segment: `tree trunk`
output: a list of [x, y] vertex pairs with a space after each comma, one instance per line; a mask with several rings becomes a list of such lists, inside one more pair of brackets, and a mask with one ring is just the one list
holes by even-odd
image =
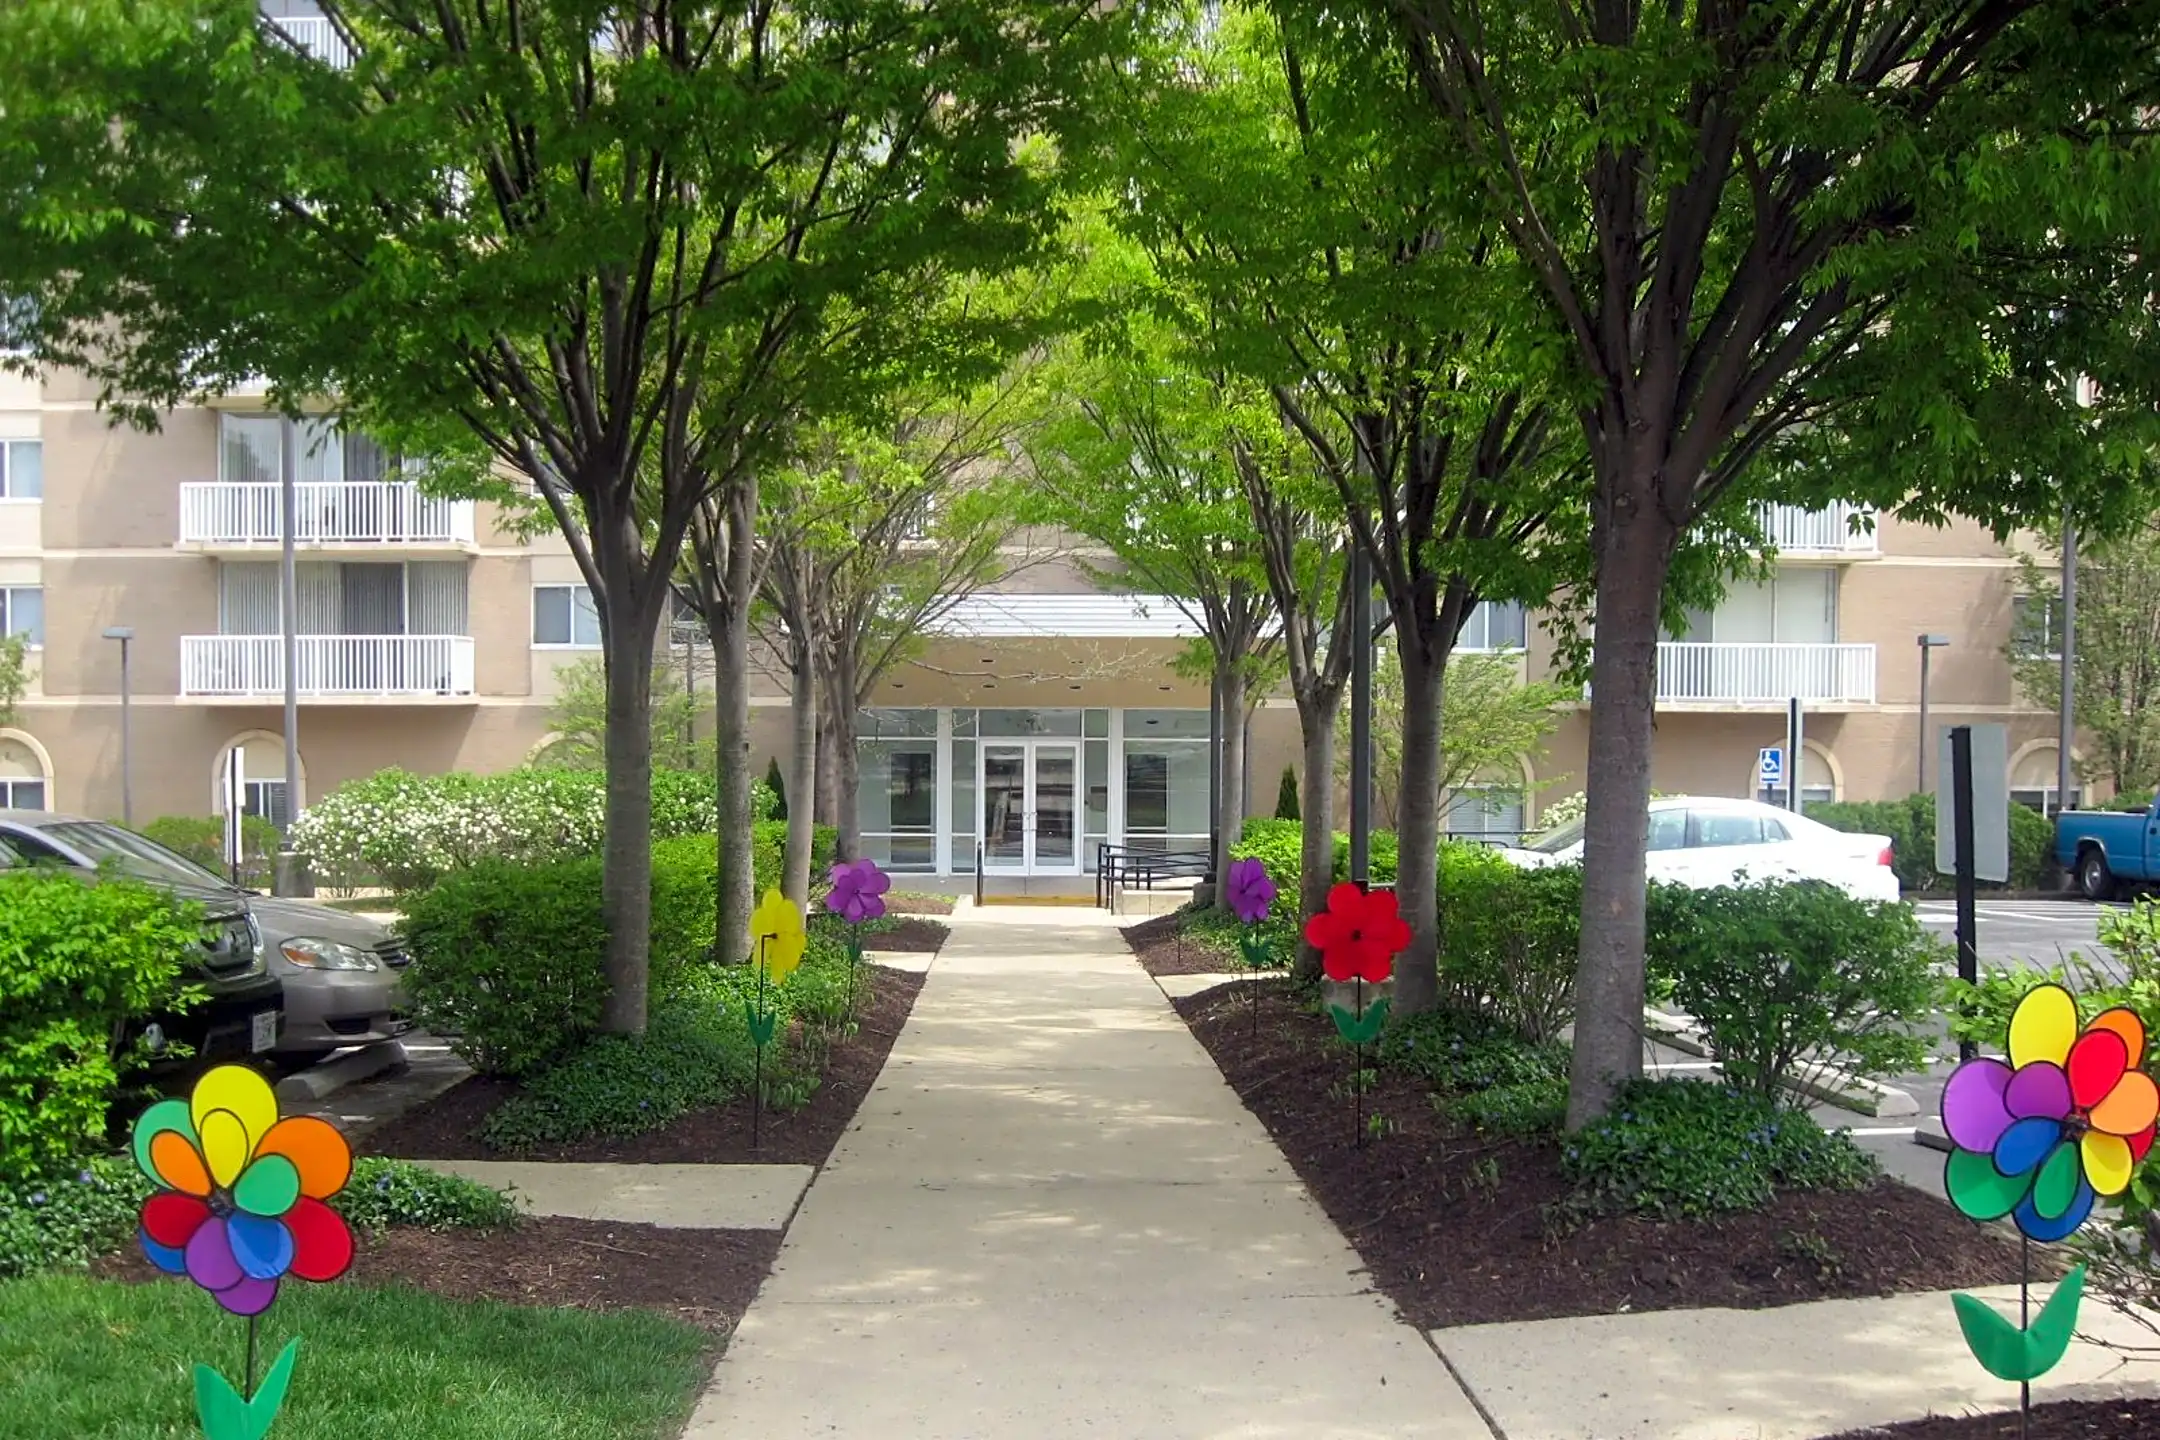
[[857, 742], [857, 679], [853, 655], [841, 655], [831, 666], [825, 693], [827, 705], [826, 723], [831, 735], [831, 752], [837, 836], [835, 859], [850, 862], [861, 854], [859, 799], [859, 748]]
[[1218, 670], [1222, 712], [1219, 724], [1221, 740], [1217, 789], [1219, 813], [1216, 818], [1217, 842], [1212, 862], [1218, 879], [1216, 904], [1224, 904], [1228, 894], [1227, 881], [1231, 850], [1240, 842], [1244, 810], [1242, 790], [1244, 747], [1245, 676], [1241, 656]]
[[821, 685], [816, 688], [819, 708], [816, 712], [816, 782], [814, 791], [804, 791], [814, 795], [814, 819], [818, 824], [838, 827], [838, 757], [835, 727], [828, 688]]
[[1567, 1123], [1571, 1131], [1605, 1114], [1621, 1086], [1641, 1074], [1644, 987], [1646, 840], [1654, 719], [1656, 648], [1660, 630], [1662, 595], [1676, 534], [1650, 498], [1631, 509], [1632, 521], [1593, 538], [1597, 562], [1581, 926], [1575, 993], [1576, 1017]]
[[608, 578], [612, 600], [605, 613], [605, 811], [601, 907], [607, 942], [604, 965], [609, 987], [599, 1024], [605, 1034], [641, 1034], [645, 1027], [648, 1009], [651, 895], [651, 690], [655, 633], [632, 598], [631, 566], [619, 565]]
[[741, 482], [729, 499], [729, 554], [724, 615], [707, 614], [715, 660], [715, 739], [718, 812], [718, 863], [716, 909], [715, 962], [732, 963], [750, 956], [750, 916], [754, 901], [754, 836], [750, 800], [752, 782], [749, 729], [750, 653], [749, 616], [754, 559], [750, 532], [757, 505], [757, 485], [754, 476]]
[[[791, 642], [793, 745], [788, 786], [791, 796], [819, 795], [823, 766], [820, 762], [819, 690], [816, 669], [807, 639], [797, 631]], [[816, 812], [811, 807], [793, 803], [787, 825], [781, 888], [787, 898], [799, 904], [807, 904]]]
[[1437, 967], [1438, 946], [1437, 851], [1440, 820], [1441, 714], [1446, 652], [1433, 655], [1419, 639], [1407, 631], [1398, 633], [1398, 654], [1403, 686], [1401, 762], [1396, 803], [1398, 862], [1396, 890], [1401, 913], [1412, 930], [1411, 944], [1396, 961], [1393, 1006], [1396, 1014], [1416, 1014], [1432, 1007], [1438, 994]]
[[1304, 938], [1302, 920], [1325, 909], [1327, 895], [1333, 880], [1334, 846], [1332, 827], [1334, 779], [1334, 735], [1340, 695], [1331, 702], [1300, 703], [1300, 718], [1303, 743], [1301, 812], [1302, 816], [1298, 946], [1294, 974], [1301, 982], [1317, 979], [1321, 973], [1321, 951]]

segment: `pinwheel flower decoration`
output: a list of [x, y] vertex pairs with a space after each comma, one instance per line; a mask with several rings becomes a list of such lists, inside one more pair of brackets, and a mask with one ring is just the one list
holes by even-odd
[[258, 1392], [253, 1378], [255, 1322], [276, 1298], [280, 1281], [288, 1275], [315, 1282], [334, 1280], [350, 1267], [354, 1243], [344, 1220], [324, 1202], [343, 1188], [353, 1170], [350, 1147], [333, 1125], [312, 1116], [280, 1118], [274, 1093], [262, 1076], [243, 1066], [225, 1065], [204, 1073], [187, 1100], [165, 1099], [145, 1109], [132, 1130], [134, 1162], [158, 1186], [140, 1210], [140, 1246], [148, 1259], [167, 1274], [186, 1275], [229, 1312], [249, 1320], [248, 1372], [241, 1392], [208, 1366], [196, 1366], [197, 1411], [209, 1440], [250, 1440], [265, 1433], [281, 1405], [297, 1352], [298, 1337], [287, 1343]]
[[1225, 891], [1228, 906], [1246, 927], [1238, 942], [1240, 956], [1252, 979], [1248, 986], [1253, 1033], [1257, 1034], [1260, 1001], [1259, 972], [1272, 967], [1274, 958], [1270, 944], [1259, 928], [1270, 912], [1278, 890], [1258, 858], [1240, 858], [1232, 861], [1228, 868]]
[[1362, 1048], [1376, 1039], [1385, 1023], [1390, 1001], [1385, 996], [1365, 1004], [1364, 985], [1382, 983], [1391, 978], [1394, 956], [1409, 944], [1412, 932], [1400, 916], [1393, 891], [1368, 891], [1353, 883], [1340, 883], [1330, 890], [1327, 908], [1307, 919], [1305, 937], [1321, 951], [1323, 972], [1331, 981], [1356, 984], [1354, 1007], [1331, 1002], [1328, 1008], [1339, 1034], [1355, 1048], [1358, 1066], [1353, 1073], [1354, 1119], [1358, 1144], [1363, 1142], [1362, 1095]]
[[[1962, 1063], [1946, 1083], [1940, 1112], [1952, 1149], [1945, 1168], [1945, 1190], [1958, 1210], [1979, 1222], [2010, 1218], [2027, 1240], [2064, 1240], [2088, 1218], [2099, 1198], [2121, 1195], [2153, 1144], [2160, 1113], [2160, 1086], [2142, 1069], [2148, 1040], [2142, 1020], [2128, 1008], [2108, 1009], [2080, 1028], [2075, 998], [2058, 984], [2036, 985], [2020, 999], [2008, 1025], [2008, 1061], [1983, 1056]], [[2082, 1265], [2070, 1272], [2032, 1323], [2020, 1327], [1968, 1294], [1952, 1296], [1971, 1353], [1991, 1374], [2023, 1385], [2023, 1404], [2030, 1409], [2029, 1383], [2061, 1360], [2073, 1333], [2085, 1274]]]
[[777, 889], [769, 889], [751, 916], [752, 963], [756, 968], [756, 993], [744, 1000], [746, 1018], [754, 1043], [753, 1120], [753, 1150], [761, 1141], [763, 1091], [762, 1080], [762, 1055], [776, 1032], [778, 1013], [768, 1000], [768, 987], [783, 983], [799, 967], [808, 943], [803, 912]]
[[886, 914], [884, 896], [890, 888], [890, 878], [868, 857], [834, 864], [829, 873], [829, 887], [825, 900], [826, 908], [851, 925], [858, 925]]

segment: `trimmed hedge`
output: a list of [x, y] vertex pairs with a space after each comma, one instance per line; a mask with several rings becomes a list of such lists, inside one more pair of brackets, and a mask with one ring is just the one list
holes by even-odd
[[[142, 835], [216, 874], [226, 874], [223, 817], [163, 816], [151, 820], [139, 828]], [[268, 886], [282, 838], [275, 825], [261, 816], [244, 816], [242, 822], [243, 855], [242, 882], [258, 888]]]
[[[1231, 848], [1232, 858], [1259, 858], [1281, 892], [1295, 896], [1302, 868], [1302, 821], [1268, 817], [1254, 817], [1246, 820], [1238, 843]], [[1372, 881], [1391, 885], [1397, 877], [1398, 853], [1397, 837], [1394, 831], [1374, 830], [1369, 838], [1369, 856]], [[1333, 834], [1335, 880], [1347, 879], [1349, 868], [1349, 836], [1339, 830]]]
[[[1933, 794], [1915, 794], [1893, 801], [1816, 803], [1805, 807], [1806, 816], [1841, 832], [1883, 834], [1893, 841], [1893, 866], [1901, 885], [1908, 890], [1939, 890], [1951, 883], [1935, 869], [1936, 804]], [[2054, 832], [2053, 823], [2038, 812], [2013, 802], [2008, 808], [2011, 889], [2036, 889], [2044, 883], [2050, 863]]]

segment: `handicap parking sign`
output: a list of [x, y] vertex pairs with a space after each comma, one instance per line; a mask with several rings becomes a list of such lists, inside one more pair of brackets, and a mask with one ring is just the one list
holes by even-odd
[[1784, 754], [1781, 747], [1764, 747], [1759, 751], [1758, 766], [1758, 787], [1765, 789], [1781, 789], [1784, 784]]

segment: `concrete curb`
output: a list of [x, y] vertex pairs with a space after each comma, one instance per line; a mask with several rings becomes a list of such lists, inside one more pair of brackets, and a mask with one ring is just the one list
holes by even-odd
[[[1893, 1118], [1920, 1114], [1920, 1108], [1914, 1097], [1906, 1091], [1834, 1070], [1826, 1070], [1819, 1076], [1789, 1078], [1786, 1087], [1798, 1095], [1876, 1118]], [[1706, 1058], [1715, 1058], [1692, 1018], [1645, 1008], [1645, 1026], [1651, 1037], [1677, 1050]]]
[[401, 1041], [392, 1039], [357, 1049], [300, 1072], [283, 1077], [275, 1084], [274, 1091], [279, 1099], [297, 1101], [320, 1101], [348, 1086], [405, 1066], [410, 1062]]

